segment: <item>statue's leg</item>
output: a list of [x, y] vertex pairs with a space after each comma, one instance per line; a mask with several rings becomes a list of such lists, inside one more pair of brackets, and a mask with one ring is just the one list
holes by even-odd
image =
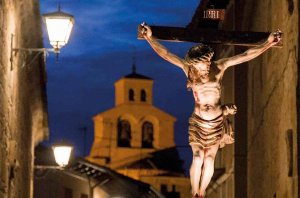
[[204, 159], [202, 171], [201, 177], [200, 190], [200, 196], [204, 197], [205, 191], [208, 185], [209, 184], [214, 172], [214, 163], [215, 157], [219, 147], [219, 144], [218, 144], [211, 146], [211, 147], [204, 150]]
[[198, 194], [199, 196], [199, 186], [201, 174], [202, 165], [203, 165], [204, 154], [204, 150], [199, 147], [199, 146], [194, 145], [190, 147], [192, 147], [193, 155], [193, 159], [192, 164], [190, 170], [190, 178], [192, 190], [192, 193], [193, 195]]

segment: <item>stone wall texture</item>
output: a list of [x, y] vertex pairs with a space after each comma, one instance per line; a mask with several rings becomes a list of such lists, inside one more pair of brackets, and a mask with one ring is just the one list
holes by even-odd
[[[266, 32], [281, 29], [284, 34], [283, 41], [283, 48], [274, 48], [270, 49], [257, 58], [247, 63], [236, 67], [243, 67], [247, 68], [247, 102], [247, 117], [245, 121], [247, 124], [247, 146], [245, 151], [247, 167], [247, 194], [249, 198], [256, 197], [298, 197], [297, 148], [297, 116], [296, 93], [298, 77], [298, 56], [299, 44], [298, 37], [299, 33], [298, 8], [298, 0], [266, 0], [262, 1], [244, 0], [235, 0], [235, 30], [254, 31], [262, 31]], [[236, 98], [244, 91], [236, 91]], [[236, 84], [236, 90], [241, 90], [240, 85]], [[236, 131], [236, 133], [243, 133], [243, 131]], [[237, 53], [241, 49], [236, 49]]]
[[[45, 80], [46, 78], [43, 57], [39, 55], [34, 59], [35, 54], [29, 55], [20, 52], [11, 54], [11, 48], [33, 48], [42, 47], [41, 21], [39, 7], [39, 1], [35, 0], [0, 0], [0, 98], [0, 198], [14, 197], [23, 198], [32, 197], [33, 158], [34, 154], [33, 151], [34, 145], [48, 136], [47, 111]], [[11, 42], [13, 34], [13, 43]], [[25, 63], [24, 67], [21, 66]]]

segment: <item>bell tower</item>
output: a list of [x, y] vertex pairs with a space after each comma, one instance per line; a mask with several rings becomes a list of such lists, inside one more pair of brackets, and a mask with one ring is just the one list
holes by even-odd
[[124, 104], [143, 104], [152, 105], [152, 90], [153, 80], [150, 78], [146, 76], [139, 74], [136, 73], [136, 68], [135, 63], [133, 63], [132, 68], [132, 73], [123, 77], [116, 82], [115, 83], [115, 104], [116, 106]]
[[153, 79], [137, 73], [135, 63], [133, 63], [131, 73], [124, 76], [115, 82], [115, 107], [94, 116], [94, 128], [95, 136], [93, 145], [88, 159], [93, 162], [101, 165], [105, 165], [111, 168], [122, 166], [125, 164], [138, 160], [155, 151], [173, 147], [175, 146], [174, 137], [174, 125], [176, 118], [153, 105], [152, 94]]

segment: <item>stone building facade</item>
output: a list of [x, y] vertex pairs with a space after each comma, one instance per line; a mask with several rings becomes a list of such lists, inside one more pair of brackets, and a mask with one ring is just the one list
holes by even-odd
[[[246, 118], [244, 123], [247, 123], [246, 137], [243, 137], [247, 146], [244, 151], [244, 162], [247, 163], [247, 173], [246, 194], [250, 197], [298, 197], [297, 144], [297, 138], [299, 134], [297, 131], [297, 89], [298, 77], [299, 25], [298, 17], [299, 17], [298, 0], [276, 0], [256, 1], [244, 0], [244, 1], [234, 1], [235, 13], [235, 30], [263, 31], [273, 31], [279, 28], [284, 33], [283, 42], [283, 47], [279, 49], [274, 48], [252, 61], [242, 65], [236, 72], [236, 76], [241, 76], [245, 75], [246, 79], [243, 80], [247, 88], [245, 93], [239, 87], [236, 82], [236, 99], [239, 95], [246, 94], [247, 98], [247, 106], [245, 110]], [[243, 123], [241, 119], [240, 124]]]
[[[31, 61], [35, 54], [26, 56], [22, 53], [12, 53], [11, 48], [35, 48], [42, 47], [42, 41], [41, 24], [39, 6], [39, 1], [35, 0], [21, 0], [17, 1], [9, 0], [1, 0], [0, 3], [0, 97], [0, 198], [15, 197], [32, 197], [33, 187], [33, 167], [34, 145], [48, 136], [46, 92], [45, 86], [46, 82], [45, 71], [43, 57], [39, 56], [33, 61]], [[21, 66], [25, 63], [25, 67]]]
[[[251, 61], [234, 67], [233, 84], [234, 101], [238, 108], [238, 112], [235, 117], [235, 126], [234, 171], [234, 197], [286, 197], [290, 198], [298, 197], [299, 183], [298, 175], [299, 165], [299, 131], [297, 125], [299, 118], [299, 88], [298, 84], [299, 40], [299, 2], [295, 0], [267, 0], [263, 1], [241, 0], [226, 0], [222, 1], [212, 0], [202, 0], [190, 26], [201, 28], [206, 27], [224, 30], [239, 31], [270, 32], [279, 29], [284, 33], [283, 40], [283, 47], [270, 49], [262, 55]], [[201, 8], [213, 5], [217, 8], [226, 8], [225, 20], [219, 23], [215, 21], [205, 22], [201, 21]], [[249, 47], [221, 46], [215, 46], [217, 50], [217, 58], [226, 57], [244, 52]], [[227, 194], [220, 192], [208, 197], [231, 197]]]

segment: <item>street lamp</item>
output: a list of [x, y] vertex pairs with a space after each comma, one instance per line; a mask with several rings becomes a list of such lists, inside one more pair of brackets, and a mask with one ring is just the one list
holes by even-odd
[[50, 42], [50, 43], [53, 47], [55, 53], [59, 53], [60, 52], [60, 48], [67, 44], [69, 39], [70, 34], [72, 30], [74, 23], [74, 17], [71, 15], [67, 13], [61, 11], [60, 7], [59, 5], [58, 10], [58, 11], [46, 14], [43, 15], [44, 22], [46, 23], [47, 30]]
[[35, 165], [35, 169], [63, 169], [68, 165], [71, 153], [72, 149], [73, 151], [73, 146], [64, 142], [59, 142], [61, 143], [56, 143], [52, 145], [52, 150], [54, 154], [55, 161], [58, 165], [59, 166], [47, 165]]
[[[74, 17], [71, 15], [61, 11], [60, 7], [59, 5], [58, 10], [58, 11], [50, 13], [44, 14], [43, 17], [45, 24], [46, 22], [46, 26], [51, 46], [52, 44], [53, 48], [13, 48], [13, 40], [14, 35], [12, 35], [11, 40], [11, 45], [12, 47], [11, 52], [11, 56], [10, 60], [12, 65], [13, 63], [13, 57], [15, 53], [21, 52], [26, 55], [27, 53], [31, 54], [33, 52], [37, 52], [37, 57], [42, 52], [45, 58], [47, 54], [47, 52], [53, 52], [56, 54], [57, 58], [61, 48], [68, 43], [69, 37], [73, 27], [74, 23]], [[25, 66], [25, 63], [23, 63], [23, 66]], [[36, 57], [32, 58], [35, 59]]]
[[71, 145], [63, 144], [56, 144], [52, 146], [56, 163], [61, 167], [63, 167], [67, 166], [70, 158], [71, 150], [72, 152], [72, 147]]

